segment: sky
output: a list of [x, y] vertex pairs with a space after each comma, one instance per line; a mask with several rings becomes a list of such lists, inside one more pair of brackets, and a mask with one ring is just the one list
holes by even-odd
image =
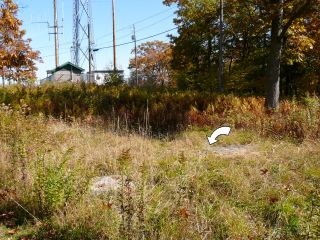
[[[177, 9], [176, 4], [169, 7], [162, 4], [162, 0], [115, 0], [116, 36], [116, 45], [125, 44], [117, 47], [117, 68], [124, 70], [125, 78], [129, 77], [130, 71], [128, 68], [129, 64], [129, 59], [135, 56], [130, 52], [134, 47], [134, 43], [132, 43], [133, 27], [135, 23], [136, 33], [137, 45], [148, 41], [159, 40], [165, 42], [169, 42], [168, 34], [176, 35], [177, 31], [173, 22], [174, 13]], [[32, 38], [31, 49], [40, 51], [43, 63], [37, 62], [37, 79], [44, 79], [47, 75], [47, 70], [51, 70], [55, 68], [55, 47], [54, 34], [48, 34], [54, 32], [54, 28], [50, 28], [54, 25], [54, 0], [30, 0], [26, 1], [20, 0], [16, 0], [19, 6], [18, 19], [23, 21], [23, 25], [19, 28], [26, 30], [25, 38]], [[95, 70], [100, 70], [113, 69], [113, 51], [112, 0], [91, 0], [93, 43], [93, 49], [101, 49], [94, 52], [94, 56]], [[69, 61], [71, 62], [72, 55], [71, 50], [73, 43], [73, 0], [57, 0], [57, 5], [59, 33], [59, 65]], [[84, 68], [86, 72], [89, 70], [89, 65], [87, 60], [82, 56], [80, 58], [80, 67]], [[84, 11], [81, 18], [82, 25], [87, 25], [87, 21]], [[83, 50], [87, 51], [87, 39], [83, 37]], [[80, 32], [81, 39], [84, 34]], [[49, 28], [45, 22], [49, 22]], [[150, 37], [154, 35], [158, 36]]]

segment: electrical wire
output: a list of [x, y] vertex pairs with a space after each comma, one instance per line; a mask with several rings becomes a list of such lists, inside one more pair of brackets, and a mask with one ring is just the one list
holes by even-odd
[[[50, 46], [46, 46], [38, 47], [35, 49], [49, 48], [53, 47], [52, 46], [51, 44]], [[72, 43], [73, 42], [65, 42], [67, 43], [58, 44], [61, 46]]]
[[[53, 55], [41, 56], [41, 58], [48, 57], [55, 56], [55, 54], [51, 54]], [[71, 52], [69, 51], [65, 51], [67, 52], [58, 53], [61, 54], [63, 54]]]
[[[169, 18], [175, 14], [173, 14], [169, 16], [154, 23], [143, 28], [136, 31], [137, 32], [139, 32], [146, 29], [159, 23]], [[118, 40], [124, 38], [128, 36], [129, 36], [133, 35], [131, 33], [120, 37], [115, 40]], [[113, 40], [111, 41], [105, 42], [98, 45], [103, 45], [108, 43], [113, 42]]]
[[[137, 40], [136, 40], [137, 42], [151, 38], [162, 34], [179, 28], [179, 26], [176, 27], [163, 32], [150, 36]], [[99, 50], [108, 48], [112, 48], [114, 46], [106, 46], [108, 47], [104, 47], [93, 49], [93, 51], [97, 51]], [[116, 46], [116, 47], [125, 45], [130, 44], [135, 42], [133, 41], [125, 43], [117, 45]], [[202, 17], [198, 17], [197, 19], [196, 17], [196, 20], [199, 19], [203, 18]], [[143, 30], [142, 28], [141, 30]], [[218, 13], [218, 10], [217, 11]]]
[[[170, 8], [158, 13], [144, 19], [134, 23], [133, 24], [137, 24], [142, 22], [151, 18], [159, 15], [172, 9], [176, 7], [172, 7]], [[120, 29], [115, 32], [117, 32], [121, 31], [127, 28], [132, 27], [132, 24], [131, 24], [127, 26]], [[114, 33], [111, 33], [107, 34], [96, 39], [97, 40], [98, 40], [105, 37], [113, 34]]]
[[174, 15], [176, 14], [171, 14], [171, 15], [154, 23], [143, 28], [136, 31], [137, 32], [139, 32], [146, 29], [159, 23], [169, 18]]
[[[172, 7], [170, 8], [158, 13], [146, 18], [139, 21], [133, 24], [137, 24], [142, 22], [159, 15], [170, 10], [174, 8], [175, 7]], [[173, 14], [169, 16], [143, 28], [136, 31], [137, 32], [141, 31], [158, 23], [165, 20], [174, 15], [175, 14]], [[52, 47], [53, 46], [42, 46], [44, 47], [39, 47], [35, 48], [35, 50], [47, 48], [48, 49]], [[127, 28], [132, 27], [132, 24], [129, 25], [116, 31], [117, 32], [118, 32]], [[96, 41], [99, 39], [103, 38], [112, 34], [113, 33], [109, 33], [109, 34], [103, 36], [96, 39]], [[128, 36], [132, 35], [131, 33], [116, 39], [118, 40]], [[68, 42], [64, 43], [58, 45], [60, 46], [65, 45], [72, 43], [73, 42]], [[43, 58], [48, 57], [55, 56], [55, 54], [51, 55], [47, 55], [42, 57]], [[80, 45], [83, 40], [84, 37], [84, 33], [81, 39], [80, 43]], [[113, 41], [109, 41], [101, 44], [100, 45], [106, 44], [111, 42]], [[80, 13], [81, 17], [83, 13], [83, 9], [82, 12]], [[62, 52], [64, 53], [59, 53], [61, 54], [66, 53], [68, 52]], [[143, 40], [142, 38], [141, 40], [137, 40], [139, 41]], [[161, 32], [159, 35], [162, 34]], [[125, 44], [130, 44], [128, 43], [127, 43]], [[119, 45], [122, 46], [122, 45], [123, 44]], [[103, 49], [101, 48], [100, 48], [98, 49]], [[130, 43], [132, 43], [131, 41]], [[106, 48], [105, 46], [104, 48]]]
[[[142, 22], [159, 15], [170, 10], [174, 8], [175, 7], [173, 7], [163, 11], [146, 18], [139, 21], [133, 24], [137, 24]], [[175, 27], [166, 31], [150, 36], [137, 40], [137, 42], [154, 37], [160, 35], [178, 28], [179, 27]], [[165, 20], [174, 15], [173, 13], [172, 15], [171, 15], [152, 24], [137, 31], [137, 32], [141, 31], [158, 23]], [[97, 51], [101, 49], [111, 48], [114, 46], [109, 46], [105, 47], [93, 49], [93, 51]], [[134, 43], [134, 41], [131, 41], [126, 43], [115, 45], [117, 46], [121, 46], [129, 44]], [[123, 28], [122, 28], [115, 32], [118, 32], [127, 28], [132, 27], [132, 24], [131, 24], [127, 26]], [[52, 57], [56, 55], [54, 54], [50, 54], [52, 55], [40, 56], [43, 58]], [[112, 34], [113, 33], [109, 33], [109, 34], [103, 36], [96, 39], [97, 40], [103, 38]], [[46, 46], [42, 47], [37, 48], [39, 49], [44, 48], [49, 48], [52, 46]], [[128, 34], [117, 39], [120, 39], [128, 36], [132, 34]], [[73, 42], [67, 42], [60, 45], [64, 45], [72, 43]], [[63, 52], [58, 54], [64, 54], [69, 52], [70, 51], [67, 51]], [[105, 42], [108, 43], [113, 41], [108, 41], [110, 42]], [[81, 43], [83, 39], [82, 37], [81, 41]], [[81, 14], [82, 16], [82, 11]]]
[[[179, 27], [175, 27], [175, 28], [170, 29], [166, 31], [156, 34], [155, 34], [151, 36], [146, 37], [138, 40], [135, 40], [138, 42], [144, 40], [160, 35], [168, 32], [178, 28]], [[110, 48], [114, 47], [112, 46], [114, 45], [100, 48], [93, 49], [93, 51], [97, 51], [103, 49]], [[116, 47], [125, 45], [129, 44], [134, 43], [134, 41], [130, 41], [132, 42], [129, 42], [121, 44], [116, 45]]]

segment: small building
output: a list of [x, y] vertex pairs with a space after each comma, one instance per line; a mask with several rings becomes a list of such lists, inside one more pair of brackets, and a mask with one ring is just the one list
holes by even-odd
[[[52, 81], [50, 82], [57, 81], [61, 81], [80, 82], [78, 81], [89, 82], [90, 80], [90, 74], [84, 72], [85, 70], [69, 62], [67, 62], [63, 64], [54, 69], [50, 70], [47, 71], [48, 77], [41, 80], [41, 84], [47, 81]], [[110, 81], [110, 77], [114, 74], [118, 74], [123, 80], [124, 76], [124, 70], [95, 70], [97, 71], [92, 71], [91, 77], [91, 81], [96, 84], [99, 85], [103, 85], [107, 82]]]
[[74, 82], [83, 81], [82, 71], [83, 73], [85, 70], [69, 62], [67, 62], [63, 64], [54, 69], [50, 70], [47, 71], [48, 77], [40, 81], [43, 83], [47, 81], [69, 81]]

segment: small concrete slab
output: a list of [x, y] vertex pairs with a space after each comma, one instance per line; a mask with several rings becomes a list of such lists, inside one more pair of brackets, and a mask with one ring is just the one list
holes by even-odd
[[227, 154], [232, 153], [230, 154], [244, 153], [248, 151], [252, 151], [253, 149], [253, 147], [249, 145], [238, 145], [230, 144], [232, 145], [220, 146], [216, 146], [210, 147], [210, 149], [215, 151], [221, 154]]
[[[95, 195], [104, 195], [109, 193], [116, 192], [120, 189], [121, 189], [122, 183], [123, 180], [124, 182], [127, 178], [126, 176], [116, 175], [112, 175], [108, 176], [97, 177], [93, 179], [92, 180], [92, 185], [90, 189]], [[128, 188], [133, 191], [134, 191], [135, 187], [133, 183], [131, 182], [129, 182], [129, 186]]]

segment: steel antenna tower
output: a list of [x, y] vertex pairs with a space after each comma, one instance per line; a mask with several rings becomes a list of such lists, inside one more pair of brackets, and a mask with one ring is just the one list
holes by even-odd
[[80, 18], [80, 14], [79, 9], [80, 11], [79, 4], [79, 0], [74, 0], [73, 20], [73, 58], [73, 63], [78, 66], [79, 66], [79, 51], [80, 43], [79, 45], [80, 40], [79, 38]]
[[76, 66], [82, 67], [85, 61], [90, 65], [88, 69], [94, 68], [94, 63], [90, 60], [93, 60], [92, 52], [93, 46], [91, 39], [93, 39], [92, 19], [91, 8], [91, 0], [74, 0], [73, 15], [73, 32], [72, 61]]

